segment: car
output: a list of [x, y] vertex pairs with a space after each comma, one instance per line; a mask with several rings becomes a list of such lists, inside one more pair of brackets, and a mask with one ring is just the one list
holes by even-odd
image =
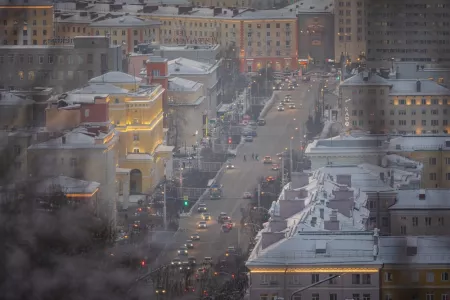
[[207, 222], [205, 221], [200, 221], [197, 226], [197, 228], [202, 229], [207, 229]]
[[230, 232], [232, 228], [228, 226], [225, 224], [224, 224], [221, 226], [222, 232], [226, 233]]
[[294, 90], [295, 88], [293, 84], [289, 84], [288, 86], [288, 90]]
[[188, 250], [186, 246], [181, 246], [178, 251], [178, 255], [188, 255]]
[[199, 241], [200, 239], [200, 235], [197, 233], [195, 233], [191, 235], [191, 240], [195, 241]]
[[199, 213], [208, 211], [207, 207], [205, 203], [201, 203], [198, 205], [197, 212], [199, 212]]
[[289, 109], [295, 109], [296, 108], [295, 104], [291, 103], [290, 105], [289, 103]]
[[265, 156], [263, 160], [263, 163], [266, 164], [271, 164], [272, 162], [272, 158], [269, 156]]
[[291, 95], [287, 95], [284, 97], [284, 101], [286, 102], [290, 102], [292, 98], [292, 96]]
[[162, 295], [166, 294], [166, 290], [161, 286], [159, 286], [155, 289], [155, 293], [157, 294], [161, 294]]
[[184, 261], [183, 263], [182, 261], [182, 266], [180, 267], [184, 270], [190, 270], [191, 268], [191, 263], [190, 265], [189, 261]]
[[249, 122], [249, 126], [254, 129], [256, 129], [257, 125], [258, 126], [257, 122], [252, 120], [252, 121]]
[[252, 199], [252, 193], [248, 192], [244, 192], [243, 197], [243, 199]]
[[277, 85], [273, 86], [273, 90], [281, 90], [282, 86], [281, 84], [275, 84]]
[[277, 164], [272, 164], [272, 165], [271, 169], [275, 171], [278, 171], [279, 169], [279, 165]]
[[196, 258], [194, 257], [188, 257], [188, 261], [190, 264], [191, 265], [196, 265]]
[[173, 260], [172, 258], [171, 265], [175, 265], [173, 266], [177, 265], [180, 265], [181, 263], [181, 262], [180, 258], [174, 258]]
[[247, 136], [246, 136], [244, 140], [247, 142], [253, 142], [253, 137], [249, 135]]
[[266, 182], [274, 182], [275, 180], [276, 179], [272, 176], [267, 176], [266, 178]]
[[284, 111], [285, 110], [283, 106], [282, 107], [281, 105], [277, 107], [277, 110], [280, 111]]
[[218, 217], [218, 219], [217, 219], [219, 223], [224, 223], [226, 221], [231, 219], [226, 213], [222, 212], [221, 212]]
[[230, 163], [232, 162], [227, 162], [226, 168], [229, 169], [234, 169], [235, 168], [234, 164]]
[[279, 105], [280, 106], [284, 106], [285, 104], [284, 100], [283, 102], [282, 100]]
[[281, 160], [282, 157], [288, 157], [289, 155], [290, 154], [286, 151], [282, 152], [277, 153], [277, 158], [278, 156]]
[[204, 257], [203, 263], [204, 265], [208, 264], [212, 264], [212, 257]]
[[188, 249], [193, 249], [194, 247], [193, 241], [191, 240], [187, 240], [185, 244], [185, 247]]
[[258, 121], [257, 122], [259, 126], [262, 126], [266, 125], [266, 120], [264, 119], [258, 119]]
[[232, 219], [227, 219], [229, 220], [225, 220], [224, 225], [225, 225], [231, 229], [233, 228], [233, 224], [231, 220]]
[[205, 221], [207, 221], [211, 220], [211, 215], [208, 213], [203, 213], [202, 215], [202, 219]]
[[228, 255], [236, 254], [236, 248], [233, 246], [229, 246], [231, 247], [228, 247], [225, 253], [225, 256], [230, 256]]

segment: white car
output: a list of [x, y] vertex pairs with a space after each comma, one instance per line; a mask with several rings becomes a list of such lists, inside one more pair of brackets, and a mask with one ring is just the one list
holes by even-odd
[[[246, 142], [253, 142], [253, 137], [249, 135], [250, 136], [246, 136], [245, 139]], [[283, 109], [284, 111], [284, 108]]]
[[284, 106], [279, 105], [277, 108], [278, 111], [284, 111], [285, 110]]
[[200, 221], [197, 226], [197, 228], [202, 229], [207, 229], [207, 222], [205, 221]]
[[244, 192], [243, 197], [243, 199], [251, 199], [252, 197], [252, 193], [248, 192]]

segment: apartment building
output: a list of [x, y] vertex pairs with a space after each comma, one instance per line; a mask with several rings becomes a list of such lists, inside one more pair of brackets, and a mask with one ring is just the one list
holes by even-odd
[[26, 0], [10, 1], [2, 0], [0, 3], [0, 14], [2, 21], [2, 29], [0, 33], [1, 45], [46, 45], [50, 43], [54, 36], [53, 29], [53, 18], [54, 6], [52, 1], [42, 0]]
[[429, 300], [438, 299], [448, 299], [450, 285], [449, 280], [449, 274], [450, 272], [448, 254], [448, 247], [450, 240], [448, 237], [436, 236], [394, 236], [390, 237], [382, 236], [379, 240], [378, 246], [379, 250], [378, 254], [378, 258], [383, 264], [383, 268], [380, 273], [380, 282], [381, 292], [380, 299], [398, 300], [405, 299], [425, 299]]
[[399, 155], [422, 164], [421, 173], [421, 188], [450, 188], [450, 137], [445, 134], [443, 135], [426, 135], [416, 136], [412, 135], [399, 137], [391, 139], [387, 148], [388, 153]]
[[120, 46], [125, 53], [133, 52], [135, 47], [139, 44], [156, 42], [158, 33], [157, 31], [160, 24], [158, 21], [150, 21], [128, 15], [124, 15], [113, 18], [109, 18], [95, 21], [89, 24], [90, 30], [90, 35], [95, 36], [105, 36], [109, 38], [111, 44]]
[[448, 234], [445, 224], [445, 220], [450, 216], [450, 206], [446, 201], [450, 195], [450, 190], [446, 189], [421, 189], [419, 190], [399, 190], [397, 193], [395, 204], [389, 207], [391, 230], [391, 235], [400, 236], [431, 236], [429, 235], [439, 236]]
[[341, 107], [341, 121], [345, 129], [359, 129], [368, 130], [374, 133], [421, 134], [429, 134], [448, 133], [450, 129], [448, 123], [448, 105], [450, 105], [450, 90], [430, 80], [386, 80], [379, 76], [368, 72], [362, 72], [342, 82], [340, 86], [339, 102]]
[[382, 63], [385, 67], [391, 67], [391, 61], [411, 61], [423, 64], [429, 64], [437, 67], [448, 66], [450, 63], [450, 41], [448, 17], [450, 16], [450, 6], [447, 0], [416, 1], [404, 0], [394, 2], [389, 0], [369, 0], [366, 5], [367, 19], [367, 59], [376, 63], [380, 67]]
[[[373, 250], [376, 245], [376, 238], [372, 232], [338, 232], [299, 231], [294, 235], [257, 251], [253, 251], [246, 263], [251, 275], [250, 300], [265, 300], [281, 298], [298, 300], [303, 299], [368, 299], [379, 299], [379, 273], [382, 266]], [[303, 291], [291, 297], [295, 290], [311, 286]]]
[[52, 87], [58, 93], [66, 91], [80, 86], [87, 83], [90, 78], [100, 75], [111, 70], [121, 70], [123, 61], [122, 52], [118, 50], [118, 46], [111, 46], [108, 39], [104, 36], [92, 37], [75, 37], [73, 45], [45, 46], [0, 46], [0, 65], [4, 71], [0, 75], [0, 80], [1, 88], [5, 88], [11, 90], [27, 90], [32, 86]]
[[335, 34], [334, 38], [335, 44], [335, 53], [334, 57], [336, 62], [340, 61], [342, 54], [346, 60], [349, 59], [354, 62], [358, 62], [362, 58], [366, 56], [366, 9], [365, 11], [366, 1], [362, 0], [340, 0], [335, 1], [334, 16], [334, 24]]
[[[89, 25], [93, 22], [100, 20], [105, 16], [97, 12], [80, 11], [74, 12], [63, 12], [57, 11], [54, 16], [55, 22], [54, 26], [55, 34], [55, 38], [58, 44], [73, 44], [73, 39], [78, 36], [86, 36], [90, 35], [91, 31]], [[78, 4], [83, 6], [83, 3]]]
[[193, 81], [177, 77], [173, 77], [168, 80], [168, 88], [167, 92], [169, 111], [169, 135], [168, 140], [170, 145], [172, 145], [176, 148], [183, 146], [191, 147], [198, 144], [203, 137], [203, 116], [207, 108], [207, 103], [204, 91], [203, 84]]

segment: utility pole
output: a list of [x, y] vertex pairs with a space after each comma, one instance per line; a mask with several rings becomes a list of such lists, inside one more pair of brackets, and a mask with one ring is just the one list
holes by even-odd
[[166, 183], [164, 183], [164, 187], [163, 202], [163, 212], [164, 230], [167, 231], [167, 209], [166, 202], [167, 198], [166, 193]]
[[281, 161], [282, 160], [281, 169], [282, 173], [281, 171], [281, 182], [282, 188], [281, 186], [282, 190], [284, 186], [284, 152], [282, 157]]
[[[182, 202], [183, 198], [183, 169], [181, 166], [180, 171], [180, 195], [179, 197]], [[184, 212], [184, 209], [183, 210]]]
[[261, 184], [258, 184], [257, 192], [258, 192], [257, 198], [258, 200], [258, 209], [261, 205], [260, 204], [261, 188]]
[[291, 137], [290, 142], [290, 176], [292, 177], [290, 177], [292, 180], [293, 164], [293, 138], [295, 137]]

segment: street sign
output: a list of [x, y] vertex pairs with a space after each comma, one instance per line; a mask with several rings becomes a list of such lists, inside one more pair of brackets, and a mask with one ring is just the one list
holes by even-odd
[[184, 195], [183, 198], [184, 201], [188, 201], [188, 196], [186, 195]]

